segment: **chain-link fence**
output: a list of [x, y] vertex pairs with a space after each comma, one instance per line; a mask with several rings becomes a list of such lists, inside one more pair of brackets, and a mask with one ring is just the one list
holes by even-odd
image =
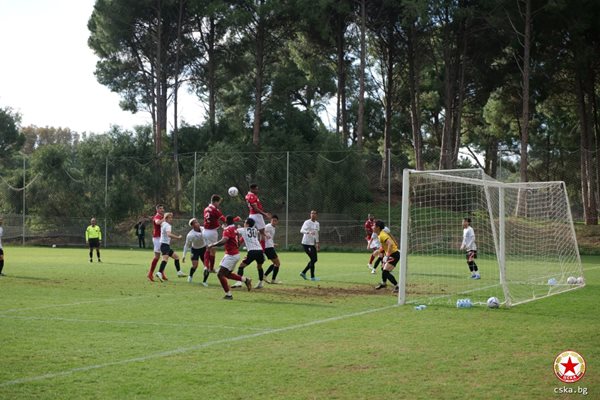
[[[10, 177], [0, 172], [0, 213], [4, 214], [4, 242], [13, 244], [73, 246], [84, 244], [84, 231], [91, 217], [96, 217], [104, 235], [104, 245], [112, 247], [138, 247], [134, 225], [142, 219], [152, 217], [155, 203], [162, 203], [175, 214], [174, 231], [184, 234], [189, 230], [186, 222], [193, 216], [200, 218], [213, 193], [219, 194], [226, 198], [222, 205], [223, 213], [246, 217], [248, 212], [244, 199], [250, 183], [259, 184], [259, 197], [266, 211], [278, 215], [280, 222], [275, 240], [281, 248], [291, 249], [299, 247], [300, 227], [312, 209], [318, 210], [321, 227], [321, 242], [324, 248], [366, 249], [364, 223], [369, 212], [386, 222], [393, 230], [400, 230], [402, 169], [414, 167], [408, 157], [390, 152], [384, 155], [352, 151], [328, 152], [308, 152], [232, 153], [190, 153], [160, 157], [120, 157], [108, 156], [87, 169], [79, 160], [69, 160], [46, 170], [36, 169], [24, 158], [22, 170]], [[543, 160], [531, 159], [529, 181], [563, 180], [567, 184], [573, 216], [577, 220], [582, 218], [581, 186], [578, 155], [574, 152], [555, 166], [556, 162], [546, 164]], [[500, 153], [496, 178], [505, 181], [518, 181], [518, 167], [513, 156]], [[240, 196], [232, 198], [226, 194], [229, 186], [239, 187]], [[146, 221], [146, 246], [151, 247], [151, 223]], [[473, 158], [460, 162], [463, 167], [472, 167], [474, 163]], [[436, 161], [432, 158], [426, 169], [437, 169]]]

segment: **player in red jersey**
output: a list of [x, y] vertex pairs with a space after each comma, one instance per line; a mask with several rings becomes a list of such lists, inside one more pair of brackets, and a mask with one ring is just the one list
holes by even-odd
[[259, 231], [261, 235], [260, 240], [264, 249], [265, 233], [265, 226], [264, 217], [271, 218], [271, 214], [263, 210], [263, 207], [258, 196], [258, 185], [254, 183], [250, 185], [249, 191], [245, 197], [249, 210], [249, 218], [252, 218], [255, 222], [255, 228]]
[[[374, 230], [373, 229], [375, 225], [374, 215], [373, 215], [369, 213], [367, 219], [364, 224], [365, 233], [366, 237], [365, 238], [368, 243], [366, 248], [370, 249], [371, 241]], [[367, 267], [372, 270], [373, 270], [373, 261], [375, 257], [375, 256], [372, 250], [371, 253], [369, 261]]]
[[[220, 195], [214, 194], [211, 197], [211, 203], [205, 208], [203, 213], [204, 223], [204, 236], [207, 243], [214, 243], [219, 240], [218, 233], [218, 229], [220, 226], [221, 221], [225, 223], [225, 217], [221, 211], [220, 206], [222, 199]], [[211, 247], [210, 251], [206, 251], [204, 257], [204, 264], [206, 269], [211, 272], [214, 272], [216, 249]]]
[[156, 213], [152, 219], [153, 229], [153, 233], [152, 237], [153, 243], [154, 258], [152, 259], [149, 272], [147, 276], [150, 281], [154, 281], [154, 272], [161, 256], [160, 244], [161, 230], [161, 225], [164, 220], [164, 207], [161, 203], [156, 206]]
[[230, 287], [228, 283], [228, 279], [244, 282], [249, 292], [252, 289], [251, 278], [241, 276], [233, 272], [240, 258], [239, 247], [239, 240], [237, 228], [234, 224], [234, 216], [227, 216], [226, 221], [227, 227], [224, 229], [222, 238], [218, 242], [212, 243], [207, 246], [208, 249], [223, 245], [225, 246], [225, 254], [220, 263], [220, 268], [217, 275], [225, 293], [224, 299], [229, 300], [233, 299]]

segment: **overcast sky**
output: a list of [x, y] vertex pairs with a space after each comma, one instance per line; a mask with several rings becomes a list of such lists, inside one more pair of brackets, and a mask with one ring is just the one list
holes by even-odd
[[[97, 82], [93, 73], [98, 59], [87, 45], [88, 36], [87, 23], [96, 0], [0, 0], [0, 108], [9, 107], [22, 115], [22, 127], [31, 125], [69, 128], [80, 133], [86, 132], [105, 133], [113, 124], [129, 129], [136, 125], [150, 123], [149, 113], [143, 112], [134, 115], [119, 108], [120, 96]], [[202, 104], [188, 97], [180, 100], [179, 115], [190, 124], [202, 123]]]

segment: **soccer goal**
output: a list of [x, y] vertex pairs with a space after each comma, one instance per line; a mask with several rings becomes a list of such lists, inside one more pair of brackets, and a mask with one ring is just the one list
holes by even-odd
[[[489, 297], [497, 297], [505, 307], [516, 305], [584, 286], [583, 272], [567, 195], [564, 182], [502, 183], [486, 175], [479, 169], [420, 171], [406, 169], [403, 174], [403, 183], [399, 303], [455, 304], [457, 299], [469, 298], [473, 304], [485, 304]], [[460, 249], [463, 233], [462, 218], [470, 218], [477, 247], [476, 261], [481, 279], [472, 279], [464, 251]]]

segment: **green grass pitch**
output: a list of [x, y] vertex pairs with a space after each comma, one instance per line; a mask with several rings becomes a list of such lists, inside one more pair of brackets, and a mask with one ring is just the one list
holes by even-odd
[[[102, 264], [88, 262], [87, 249], [5, 247], [5, 277], [0, 277], [0, 399], [470, 399], [536, 399], [565, 398], [557, 393], [563, 388], [587, 391], [587, 398], [600, 398], [600, 321], [597, 310], [600, 299], [600, 257], [583, 257], [587, 287], [508, 309], [491, 310], [481, 306], [465, 309], [435, 304], [417, 312], [412, 305], [397, 306], [397, 296], [372, 289], [379, 279], [366, 268], [368, 253], [320, 253], [316, 270], [321, 282], [307, 282], [297, 276], [308, 260], [303, 253], [282, 253], [281, 285], [269, 285], [260, 290], [235, 289], [233, 302], [222, 300], [223, 292], [213, 274], [206, 289], [198, 283], [175, 277], [172, 260], [167, 268], [168, 283], [150, 283], [145, 278], [152, 251], [102, 249]], [[555, 378], [552, 367], [555, 357], [564, 350], [576, 350], [586, 359], [587, 372], [579, 382], [567, 385]], [[445, 260], [465, 270], [463, 255]], [[246, 273], [256, 279], [256, 268], [250, 265]], [[189, 271], [189, 259], [182, 269]]]

